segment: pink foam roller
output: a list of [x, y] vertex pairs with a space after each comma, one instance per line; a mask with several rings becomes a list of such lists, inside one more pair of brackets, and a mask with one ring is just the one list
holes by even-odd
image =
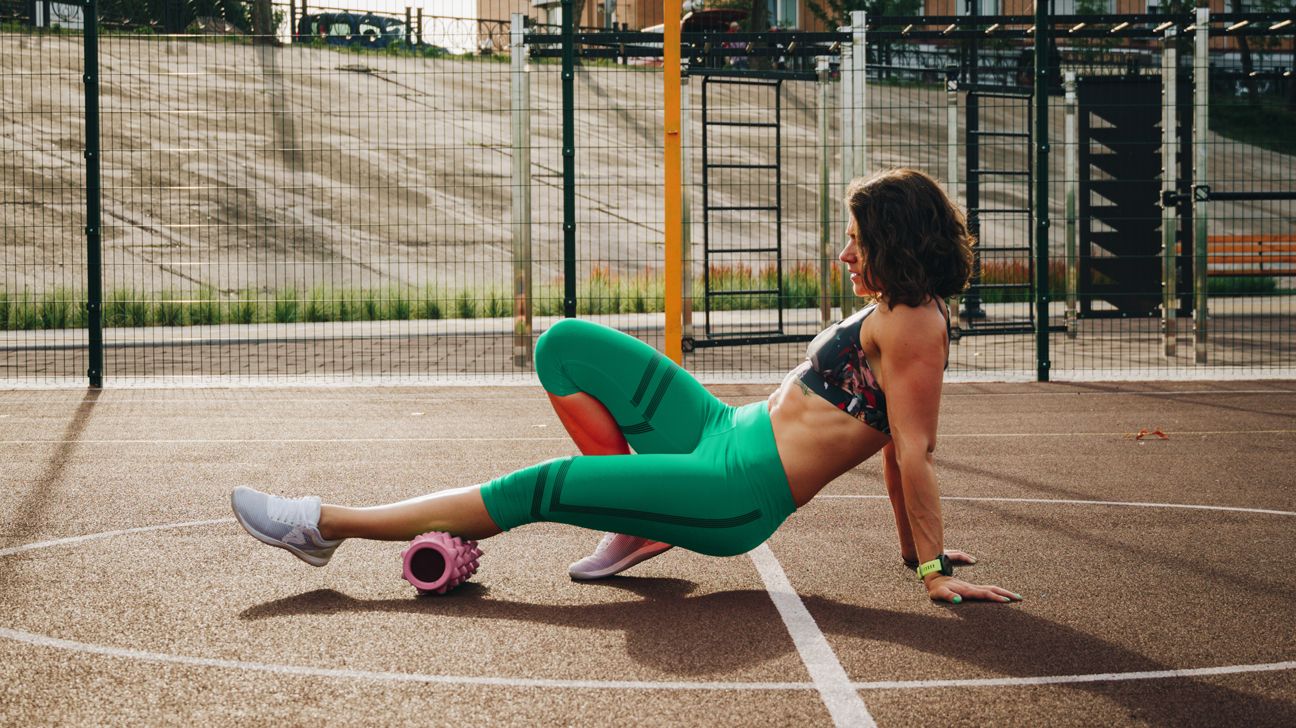
[[404, 578], [417, 588], [420, 594], [444, 594], [469, 578], [478, 570], [478, 560], [481, 554], [476, 541], [462, 539], [443, 532], [429, 532], [416, 537], [402, 554]]

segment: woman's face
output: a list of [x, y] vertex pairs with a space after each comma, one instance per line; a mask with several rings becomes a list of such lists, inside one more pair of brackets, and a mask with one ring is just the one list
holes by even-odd
[[863, 268], [865, 264], [865, 259], [860, 246], [858, 225], [852, 215], [846, 231], [848, 240], [846, 245], [840, 254], [838, 259], [847, 265], [853, 290], [857, 296], [865, 297], [876, 296], [878, 292], [870, 290], [863, 280]]

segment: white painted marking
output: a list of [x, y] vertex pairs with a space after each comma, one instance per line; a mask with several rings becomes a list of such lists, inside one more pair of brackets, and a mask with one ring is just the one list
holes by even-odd
[[861, 690], [912, 689], [924, 689], [958, 687], [1013, 687], [1064, 684], [1200, 677], [1296, 669], [1296, 661], [1274, 663], [1136, 672], [1082, 674], [1074, 675], [1004, 678], [898, 681], [864, 682], [854, 683], [854, 687]]
[[766, 544], [762, 544], [749, 554], [793, 640], [795, 646], [836, 726], [877, 726], [824, 635], [787, 578], [781, 566]]
[[265, 443], [281, 444], [304, 443], [311, 444], [382, 443], [456, 442], [545, 441], [571, 441], [570, 437], [555, 437], [433, 437], [411, 438], [244, 438], [142, 439], [46, 439], [0, 440], [0, 445], [57, 444], [75, 443], [80, 444], [110, 444], [114, 445], [129, 444], [242, 444]]
[[[974, 439], [1064, 437], [1070, 438], [1081, 437], [1114, 437], [1131, 438], [1137, 434], [1134, 432], [1028, 432], [1024, 433], [941, 433], [940, 439]], [[1296, 434], [1296, 429], [1268, 429], [1266, 430], [1243, 430], [1183, 431], [1173, 430], [1165, 432], [1166, 435], [1179, 437], [1188, 436], [1287, 434]]]
[[[299, 443], [315, 444], [328, 443], [406, 443], [463, 441], [467, 442], [570, 441], [569, 437], [556, 437], [429, 437], [407, 438], [202, 438], [180, 439], [26, 439], [0, 440], [0, 445], [63, 444], [71, 443], [82, 444], [239, 444], [262, 443], [284, 444]], [[1136, 433], [1130, 432], [1028, 432], [1024, 433], [964, 433], [942, 434], [941, 439], [987, 439], [1061, 437], [1067, 438], [1090, 437], [1111, 437], [1130, 438]], [[1166, 434], [1178, 437], [1191, 436], [1296, 434], [1296, 429], [1262, 430], [1171, 431]]]
[[[0, 637], [36, 646], [118, 658], [192, 666], [237, 669], [292, 675], [397, 682], [414, 682], [444, 684], [472, 684], [488, 686], [587, 689], [744, 691], [750, 690], [823, 690], [817, 682], [674, 682], [574, 680], [483, 677], [332, 669], [173, 655], [90, 644], [1, 627]], [[903, 690], [954, 687], [1007, 687], [1180, 678], [1290, 670], [1296, 669], [1296, 661], [1150, 671], [1005, 678], [961, 679], [846, 683], [853, 690]], [[0, 550], [0, 558], [34, 550], [70, 545], [152, 531], [234, 523], [234, 518], [179, 522], [110, 531], [31, 543]], [[1202, 509], [1294, 516], [1296, 512], [1206, 505], [1104, 501], [955, 497], [946, 498], [963, 500]], [[831, 660], [841, 669], [822, 635], [770, 552], [769, 557], [785, 585], [788, 594], [811, 621], [810, 627], [820, 636]], [[827, 499], [886, 499], [881, 495], [821, 495]]]
[[110, 531], [38, 542], [8, 548], [0, 550], [0, 558], [28, 551], [46, 548], [76, 544], [85, 542], [110, 538], [123, 535], [141, 533], [162, 530], [212, 525], [236, 522], [234, 518], [224, 518], [220, 519], [182, 522]]
[[[941, 500], [983, 502], [1025, 503], [1038, 504], [1119, 506], [1154, 508], [1181, 509], [1232, 512], [1290, 516], [1296, 516], [1296, 512], [1280, 510], [1210, 505], [1089, 500], [1020, 498], [987, 497], [941, 496]], [[821, 495], [816, 498], [829, 499], [887, 500], [889, 496], [879, 495], [858, 495], [842, 494], [840, 495]]]
[[582, 689], [662, 690], [803, 690], [814, 688], [811, 683], [755, 682], [672, 682], [546, 679], [538, 678], [504, 678], [485, 676], [463, 676], [324, 668], [176, 655], [90, 644], [0, 627], [0, 637], [38, 646], [126, 659], [192, 666], [247, 670], [290, 675], [384, 681], [468, 685]]

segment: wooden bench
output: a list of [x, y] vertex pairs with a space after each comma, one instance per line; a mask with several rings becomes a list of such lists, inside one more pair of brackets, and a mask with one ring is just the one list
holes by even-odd
[[1281, 235], [1213, 235], [1208, 237], [1208, 249], [1207, 272], [1209, 276], [1296, 276], [1296, 234]]

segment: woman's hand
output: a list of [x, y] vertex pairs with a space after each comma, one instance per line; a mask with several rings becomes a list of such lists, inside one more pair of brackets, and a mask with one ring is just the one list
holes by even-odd
[[[972, 565], [977, 562], [976, 558], [972, 555], [964, 551], [953, 549], [948, 549], [943, 552], [953, 565]], [[919, 565], [917, 558], [905, 555], [901, 555], [905, 565], [911, 569], [916, 569]]]
[[991, 585], [975, 585], [950, 576], [938, 575], [925, 581], [930, 599], [937, 601], [945, 601], [957, 604], [966, 599], [984, 600], [1005, 603], [1022, 600], [1021, 596], [1000, 587]]

